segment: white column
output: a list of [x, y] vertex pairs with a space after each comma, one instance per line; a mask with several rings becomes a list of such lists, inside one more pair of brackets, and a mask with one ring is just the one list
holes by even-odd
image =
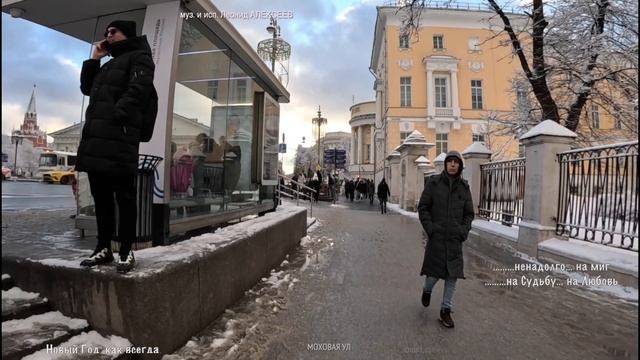
[[435, 117], [435, 87], [433, 75], [433, 71], [429, 69], [428, 71], [427, 69], [427, 87], [428, 91], [427, 94], [428, 100], [427, 98], [428, 108], [428, 114], [427, 112], [428, 117]]
[[358, 139], [357, 154], [358, 164], [362, 164], [363, 160], [363, 155], [362, 157], [363, 149], [363, 128], [362, 126], [358, 126]]
[[453, 70], [451, 71], [452, 93], [452, 103], [453, 113], [454, 117], [455, 117], [459, 118], [461, 114], [460, 115], [459, 96], [457, 70]]
[[350, 165], [351, 165], [355, 164], [357, 160], [355, 154], [356, 149], [355, 148], [355, 141], [354, 132], [357, 131], [357, 127], [353, 128], [352, 127], [351, 144], [350, 153], [350, 157], [349, 161]]

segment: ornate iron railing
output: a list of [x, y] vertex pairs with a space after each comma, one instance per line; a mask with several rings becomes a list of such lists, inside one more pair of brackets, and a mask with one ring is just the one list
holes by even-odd
[[558, 203], [556, 234], [567, 235], [572, 238], [634, 251], [638, 251], [638, 175], [637, 171], [638, 151], [638, 141], [621, 144], [569, 151], [558, 154], [560, 166], [560, 189]]
[[481, 171], [480, 200], [478, 211], [478, 216], [490, 220], [500, 221], [504, 225], [510, 226], [519, 223], [522, 219], [523, 211], [525, 176], [525, 158], [518, 158], [518, 159], [488, 163], [480, 165]]

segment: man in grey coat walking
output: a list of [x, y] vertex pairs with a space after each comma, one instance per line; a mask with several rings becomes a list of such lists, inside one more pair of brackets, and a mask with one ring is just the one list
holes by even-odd
[[440, 278], [445, 280], [443, 301], [441, 305], [440, 320], [445, 327], [453, 328], [454, 324], [451, 314], [456, 283], [458, 278], [464, 278], [462, 244], [466, 239], [474, 217], [474, 212], [470, 189], [466, 180], [462, 179], [463, 161], [462, 156], [456, 151], [451, 151], [446, 154], [444, 171], [440, 174], [431, 176], [427, 181], [418, 206], [419, 219], [428, 237], [421, 271], [421, 275], [426, 275], [425, 283], [421, 300], [425, 307], [429, 306], [432, 289]]

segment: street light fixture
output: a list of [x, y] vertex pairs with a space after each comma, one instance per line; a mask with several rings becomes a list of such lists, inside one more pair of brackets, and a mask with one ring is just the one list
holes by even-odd
[[24, 137], [16, 134], [15, 134], [11, 136], [11, 142], [16, 145], [15, 149], [14, 158], [14, 168], [13, 173], [17, 175], [18, 174], [17, 169], [17, 161], [18, 145], [23, 143]]
[[[291, 54], [291, 45], [281, 38], [280, 27], [278, 24], [276, 17], [271, 17], [270, 24], [266, 29], [272, 36], [272, 38], [263, 40], [258, 43], [257, 52], [260, 57], [265, 61], [269, 61], [271, 65], [271, 70], [286, 87], [288, 85], [289, 73], [289, 61]], [[281, 65], [276, 74], [276, 61]]]
[[318, 164], [319, 166], [321, 161], [320, 148], [320, 140], [324, 135], [323, 131], [322, 126], [327, 124], [327, 119], [322, 117], [321, 114], [320, 106], [319, 105], [318, 111], [318, 115], [317, 117], [312, 119], [313, 129], [314, 132], [316, 136], [317, 141], [316, 143], [318, 155]]

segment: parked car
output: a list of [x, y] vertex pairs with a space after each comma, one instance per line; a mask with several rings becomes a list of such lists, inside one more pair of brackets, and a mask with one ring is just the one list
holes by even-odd
[[75, 172], [72, 168], [71, 170], [58, 170], [50, 171], [42, 173], [42, 181], [51, 184], [58, 183], [63, 185], [72, 184], [75, 180], [76, 176]]
[[2, 180], [6, 180], [11, 178], [12, 174], [12, 173], [11, 169], [5, 166], [2, 166]]

